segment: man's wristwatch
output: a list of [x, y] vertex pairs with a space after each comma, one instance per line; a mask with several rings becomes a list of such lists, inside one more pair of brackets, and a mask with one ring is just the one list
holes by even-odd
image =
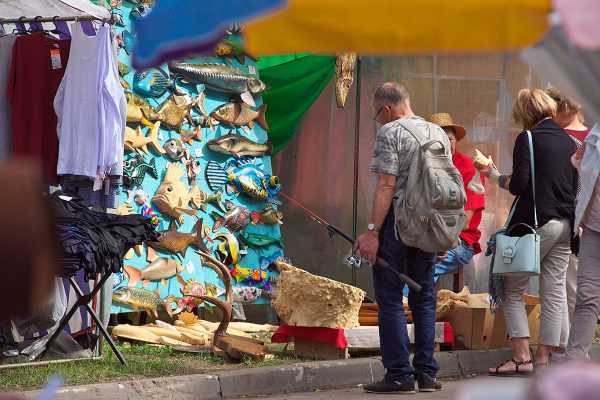
[[379, 232], [379, 229], [376, 228], [375, 224], [371, 223], [369, 223], [367, 227], [368, 231], [374, 232], [377, 233]]

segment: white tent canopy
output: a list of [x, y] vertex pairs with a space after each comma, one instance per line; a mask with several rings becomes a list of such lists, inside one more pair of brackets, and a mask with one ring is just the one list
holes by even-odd
[[110, 18], [110, 12], [105, 8], [98, 6], [87, 0], [0, 0], [0, 19], [11, 19], [23, 17], [34, 17], [38, 16], [47, 17], [51, 17], [58, 16], [63, 17], [92, 16], [102, 19], [106, 19]]

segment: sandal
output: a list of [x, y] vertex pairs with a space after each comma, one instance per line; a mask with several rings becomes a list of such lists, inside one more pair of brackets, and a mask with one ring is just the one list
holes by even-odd
[[[522, 365], [531, 364], [533, 363], [531, 359], [524, 361], [517, 361], [514, 359], [510, 359], [497, 366], [494, 373], [488, 371], [488, 375], [493, 376], [509, 376], [516, 377], [514, 376], [524, 377], [533, 376], [533, 371], [519, 371], [519, 367]], [[509, 362], [515, 363], [515, 371], [501, 371], [498, 369]]]

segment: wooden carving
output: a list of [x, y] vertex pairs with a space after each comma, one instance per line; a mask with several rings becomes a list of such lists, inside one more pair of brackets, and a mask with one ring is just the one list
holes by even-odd
[[202, 295], [189, 295], [203, 300], [216, 306], [222, 311], [223, 317], [219, 325], [214, 334], [212, 343], [214, 347], [225, 352], [229, 356], [237, 360], [241, 360], [245, 355], [255, 361], [259, 361], [263, 360], [268, 352], [266, 348], [261, 343], [254, 339], [230, 335], [227, 334], [227, 329], [231, 320], [232, 314], [232, 301], [233, 297], [232, 288], [232, 279], [227, 267], [212, 256], [204, 252], [196, 251], [202, 257], [203, 263], [214, 271], [224, 284], [226, 299], [224, 300], [212, 296]]
[[353, 83], [354, 77], [354, 71], [356, 63], [357, 54], [352, 52], [347, 53], [340, 53], [336, 55], [335, 66], [335, 87], [336, 103], [339, 108], [344, 108], [347, 96]]

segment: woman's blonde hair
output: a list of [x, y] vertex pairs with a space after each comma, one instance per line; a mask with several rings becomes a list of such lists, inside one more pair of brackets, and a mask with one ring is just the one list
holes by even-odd
[[581, 124], [585, 124], [585, 119], [583, 113], [583, 106], [575, 101], [571, 98], [565, 95], [559, 91], [556, 87], [551, 86], [546, 89], [546, 93], [557, 103], [557, 114], [565, 115], [565, 119], [571, 121], [575, 115]]
[[521, 125], [526, 130], [534, 128], [541, 120], [548, 118], [552, 118], [556, 115], [557, 109], [557, 104], [545, 91], [534, 88], [532, 89], [521, 89], [518, 94], [512, 109], [513, 118], [517, 124]]

